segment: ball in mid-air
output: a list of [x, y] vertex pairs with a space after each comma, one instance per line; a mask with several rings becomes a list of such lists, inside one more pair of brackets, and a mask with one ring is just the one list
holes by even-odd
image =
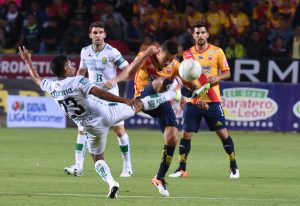
[[202, 68], [199, 62], [194, 60], [195, 59], [186, 59], [181, 62], [179, 68], [179, 74], [182, 79], [187, 81], [191, 81], [196, 79], [201, 75], [202, 69]]

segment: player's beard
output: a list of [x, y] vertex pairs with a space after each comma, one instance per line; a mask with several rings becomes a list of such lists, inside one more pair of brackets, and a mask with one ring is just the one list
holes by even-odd
[[197, 42], [196, 41], [197, 45], [201, 47], [205, 45], [207, 42], [206, 40], [200, 40], [200, 38]]

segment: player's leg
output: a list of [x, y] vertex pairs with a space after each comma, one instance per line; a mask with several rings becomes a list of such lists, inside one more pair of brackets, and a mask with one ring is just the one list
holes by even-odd
[[230, 178], [239, 178], [239, 172], [236, 161], [235, 155], [234, 144], [232, 138], [230, 137], [226, 128], [226, 125], [224, 113], [220, 103], [211, 103], [209, 104], [209, 108], [207, 111], [203, 111], [205, 112], [205, 117], [206, 121], [209, 126], [210, 130], [215, 131], [216, 131], [216, 133], [220, 139], [223, 145], [224, 151], [228, 154], [230, 162]]
[[64, 168], [65, 173], [71, 175], [69, 174], [76, 176], [82, 176], [83, 172], [83, 166], [85, 155], [86, 149], [86, 145], [87, 137], [83, 129], [84, 128], [78, 128], [78, 134], [76, 143], [75, 148], [75, 164]]
[[187, 103], [184, 110], [183, 115], [183, 125], [182, 136], [179, 145], [179, 167], [175, 170], [176, 171], [168, 176], [173, 178], [182, 177], [187, 177], [188, 175], [186, 167], [187, 163], [187, 159], [191, 148], [191, 142], [192, 136], [194, 132], [198, 132], [202, 117], [201, 112], [197, 106], [190, 103]]
[[129, 137], [125, 129], [124, 125], [124, 121], [123, 121], [114, 125], [113, 128], [114, 132], [116, 133], [122, 156], [123, 160], [123, 168], [120, 177], [129, 177], [133, 174], [131, 161], [130, 152], [130, 146]]
[[222, 128], [224, 129], [217, 130], [216, 132], [221, 141], [222, 141], [223, 147], [225, 151], [228, 155], [230, 163], [230, 178], [234, 179], [239, 177], [240, 176], [238, 167], [236, 161], [234, 146], [234, 143], [226, 128]]
[[102, 179], [105, 182], [109, 185], [109, 193], [107, 194], [107, 198], [113, 199], [117, 198], [117, 193], [119, 189], [119, 182], [115, 181], [111, 173], [110, 168], [104, 159], [104, 152], [106, 144], [107, 136], [109, 128], [99, 124], [100, 125], [93, 126], [87, 129], [88, 132], [93, 136], [89, 137], [87, 143], [89, 151], [94, 162], [95, 170], [96, 172]]

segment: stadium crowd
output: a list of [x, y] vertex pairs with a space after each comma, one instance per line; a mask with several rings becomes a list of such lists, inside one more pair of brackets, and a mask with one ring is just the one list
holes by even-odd
[[43, 54], [62, 53], [79, 55], [81, 48], [89, 44], [88, 33], [88, 25], [93, 21], [103, 21], [106, 26], [106, 41], [120, 51], [123, 55], [134, 54], [152, 44], [158, 44], [167, 39], [174, 39], [179, 43], [182, 52], [193, 44], [190, 27], [193, 23], [200, 20], [206, 22], [209, 26], [210, 37], [212, 44], [219, 46], [224, 50], [227, 58], [242, 58], [285, 57], [300, 59], [300, 5], [298, 0], [245, 0], [241, 1], [231, 0], [128, 0], [46, 0], [42, 1], [36, 0], [0, 0], [0, 51], [5, 54], [14, 53], [19, 45], [24, 45], [36, 53]]

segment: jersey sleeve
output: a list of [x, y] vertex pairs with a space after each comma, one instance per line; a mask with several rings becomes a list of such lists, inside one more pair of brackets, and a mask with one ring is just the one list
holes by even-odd
[[128, 61], [124, 59], [120, 52], [116, 49], [114, 48], [112, 51], [112, 62], [114, 62], [114, 63], [118, 68], [123, 69], [129, 65]]
[[41, 90], [47, 92], [47, 93], [51, 93], [52, 91], [52, 86], [53, 80], [49, 79], [43, 79], [40, 84], [40, 86]]
[[80, 61], [79, 68], [83, 69], [87, 69], [87, 66], [84, 58], [84, 54], [83, 50], [81, 50], [80, 59]]
[[81, 92], [86, 96], [87, 96], [92, 88], [92, 87], [96, 86], [87, 78], [82, 76], [78, 76], [78, 87]]
[[222, 49], [219, 49], [219, 51], [218, 56], [219, 54], [218, 63], [219, 69], [223, 72], [230, 70], [226, 57]]

